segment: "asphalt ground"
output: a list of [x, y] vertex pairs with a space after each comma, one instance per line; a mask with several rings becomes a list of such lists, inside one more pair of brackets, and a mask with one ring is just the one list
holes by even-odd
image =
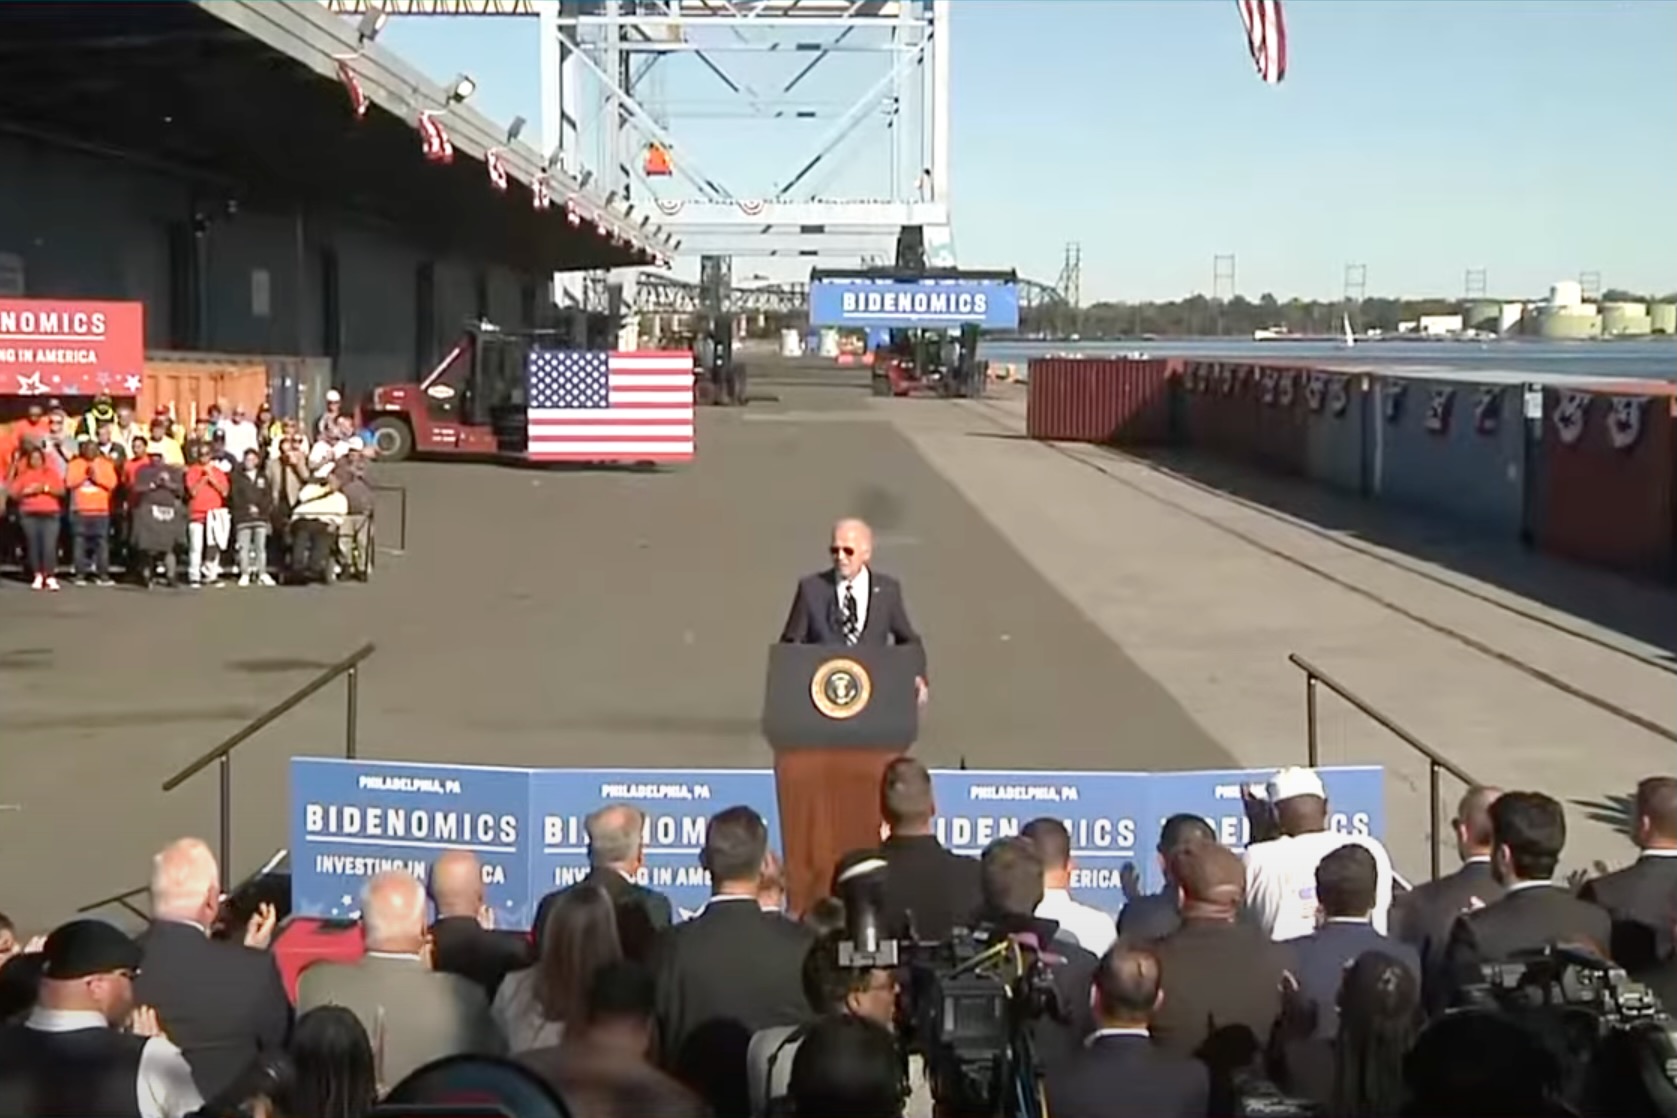
[[[932, 765], [1061, 769], [1184, 769], [1229, 767], [1231, 756], [1116, 644], [1075, 610], [871, 405], [860, 376], [784, 368], [753, 380], [761, 399], [742, 410], [702, 410], [697, 462], [657, 473], [520, 469], [452, 462], [378, 466], [378, 481], [407, 487], [411, 518], [405, 554], [384, 554], [371, 584], [299, 589], [77, 590], [49, 596], [0, 585], [0, 891], [0, 908], [32, 928], [66, 917], [76, 906], [144, 883], [152, 849], [185, 832], [215, 840], [217, 775], [212, 768], [168, 795], [159, 784], [325, 667], [370, 640], [379, 647], [360, 675], [362, 757], [485, 764], [766, 767], [771, 761], [758, 729], [767, 644], [777, 635], [797, 577], [825, 564], [825, 533], [837, 515], [863, 515], [878, 529], [876, 565], [904, 579], [912, 618], [928, 639], [933, 693], [916, 753]], [[233, 766], [235, 876], [250, 872], [286, 842], [286, 761], [291, 755], [341, 753], [345, 727], [344, 686], [330, 687], [241, 747]], [[393, 545], [394, 503], [380, 509], [381, 544]]]

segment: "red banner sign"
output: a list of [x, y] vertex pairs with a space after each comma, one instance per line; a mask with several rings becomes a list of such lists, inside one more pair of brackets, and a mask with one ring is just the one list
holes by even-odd
[[52, 299], [0, 299], [0, 394], [54, 396], [136, 396], [142, 387], [144, 368], [144, 305], [137, 302], [98, 302]]

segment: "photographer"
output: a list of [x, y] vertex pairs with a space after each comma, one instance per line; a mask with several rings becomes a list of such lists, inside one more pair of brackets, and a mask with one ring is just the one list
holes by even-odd
[[[894, 973], [882, 968], [846, 968], [840, 963], [840, 946], [848, 936], [841, 930], [822, 936], [809, 949], [802, 968], [802, 989], [812, 1011], [823, 1018], [844, 1015], [866, 1018], [888, 1029], [893, 1028], [898, 984]], [[768, 1112], [770, 1102], [787, 1095], [794, 1058], [811, 1026], [784, 1026], [761, 1030], [752, 1037], [747, 1056], [750, 1079], [751, 1112], [758, 1117]]]

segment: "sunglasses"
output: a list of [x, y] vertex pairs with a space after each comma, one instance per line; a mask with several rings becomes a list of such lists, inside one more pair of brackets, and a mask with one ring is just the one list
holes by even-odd
[[832, 546], [830, 550], [831, 555], [835, 557], [853, 557], [856, 553], [856, 549], [851, 547]]

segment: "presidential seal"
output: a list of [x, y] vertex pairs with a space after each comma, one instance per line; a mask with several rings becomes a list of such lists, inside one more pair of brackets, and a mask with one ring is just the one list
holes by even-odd
[[811, 699], [817, 710], [830, 719], [845, 720], [860, 714], [867, 706], [871, 698], [871, 679], [863, 665], [851, 659], [839, 658], [824, 662], [815, 673], [811, 683]]

